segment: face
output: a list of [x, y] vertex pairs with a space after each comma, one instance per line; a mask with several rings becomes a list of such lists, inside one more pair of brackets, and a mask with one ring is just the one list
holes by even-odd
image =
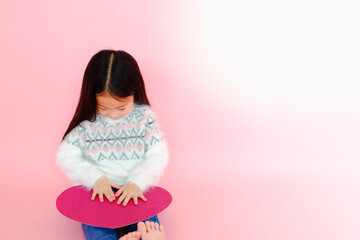
[[131, 95], [125, 98], [117, 98], [112, 96], [107, 92], [104, 94], [97, 94], [96, 97], [98, 105], [97, 106], [97, 110], [99, 114], [103, 115], [115, 120], [119, 120], [120, 119], [131, 112], [134, 106], [134, 95]]

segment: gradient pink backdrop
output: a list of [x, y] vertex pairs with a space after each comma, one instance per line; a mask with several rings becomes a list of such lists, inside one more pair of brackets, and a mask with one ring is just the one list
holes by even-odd
[[55, 200], [60, 192], [71, 185], [55, 164], [55, 152], [77, 105], [83, 72], [90, 57], [100, 49], [107, 48], [126, 50], [136, 58], [144, 76], [149, 97], [169, 144], [171, 161], [160, 184], [173, 194], [174, 200], [168, 209], [160, 214], [160, 220], [165, 226], [169, 240], [198, 239], [294, 240], [313, 239], [360, 239], [360, 159], [359, 66], [360, 62], [359, 7], [356, 1], [247, 1], [156, 0], [152, 1], [93, 0], [63, 1], [14, 1], [0, 1], [0, 68], [1, 72], [0, 101], [1, 166], [0, 179], [0, 231], [2, 239], [84, 239], [80, 225], [62, 216], [56, 211]]

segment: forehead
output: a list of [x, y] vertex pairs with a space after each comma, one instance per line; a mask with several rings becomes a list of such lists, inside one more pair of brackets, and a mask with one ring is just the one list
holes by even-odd
[[102, 106], [110, 108], [122, 106], [130, 102], [133, 102], [133, 95], [129, 96], [125, 98], [120, 98], [114, 97], [107, 93], [108, 94], [96, 95], [97, 103]]

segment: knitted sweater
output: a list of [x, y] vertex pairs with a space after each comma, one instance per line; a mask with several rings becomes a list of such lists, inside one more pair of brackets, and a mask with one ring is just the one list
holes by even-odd
[[83, 185], [90, 190], [99, 177], [105, 176], [112, 181], [119, 185], [123, 185], [128, 182], [136, 183], [143, 191], [156, 184], [168, 162], [168, 156], [167, 145], [163, 138], [163, 135], [155, 118], [154, 113], [148, 105], [140, 105], [134, 104], [134, 108], [130, 113], [118, 120], [114, 120], [103, 115], [97, 114], [94, 122], [86, 120], [82, 122], [70, 132], [66, 135], [59, 148], [57, 154], [57, 162], [60, 166], [63, 172], [76, 184]]

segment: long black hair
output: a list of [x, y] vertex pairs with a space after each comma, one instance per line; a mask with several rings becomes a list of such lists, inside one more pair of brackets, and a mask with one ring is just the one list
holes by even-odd
[[114, 97], [124, 98], [134, 94], [134, 103], [141, 105], [142, 104], [146, 104], [150, 106], [146, 93], [144, 82], [138, 65], [135, 59], [131, 55], [124, 51], [106, 50], [101, 50], [92, 57], [87, 66], [84, 74], [79, 102], [74, 115], [63, 137], [63, 140], [67, 134], [80, 123], [85, 120], [95, 121], [97, 112], [97, 107], [96, 94], [99, 94], [107, 92]]

